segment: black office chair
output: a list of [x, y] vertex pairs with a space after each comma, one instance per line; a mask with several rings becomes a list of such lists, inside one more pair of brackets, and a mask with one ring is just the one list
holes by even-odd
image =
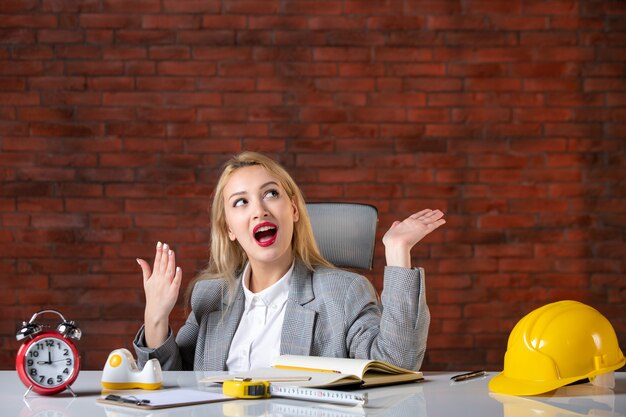
[[330, 262], [338, 267], [372, 269], [378, 214], [377, 209], [373, 206], [364, 204], [352, 203], [323, 202], [319, 203], [306, 203], [316, 241], [323, 256]]

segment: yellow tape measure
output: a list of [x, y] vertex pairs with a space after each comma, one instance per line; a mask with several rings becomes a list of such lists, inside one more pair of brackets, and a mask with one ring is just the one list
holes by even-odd
[[274, 397], [282, 397], [303, 400], [334, 403], [338, 404], [355, 405], [355, 404], [366, 405], [368, 401], [368, 397], [367, 393], [352, 393], [340, 391], [288, 386], [272, 386], [270, 382], [261, 380], [253, 380], [250, 378], [234, 378], [236, 379], [223, 381], [223, 393], [236, 398], [249, 399], [256, 399]]
[[247, 378], [244, 379], [236, 378], [237, 379], [224, 381], [223, 386], [223, 394], [239, 398], [247, 399], [264, 398], [268, 398], [270, 395], [269, 389], [270, 385], [269, 381], [254, 380]]

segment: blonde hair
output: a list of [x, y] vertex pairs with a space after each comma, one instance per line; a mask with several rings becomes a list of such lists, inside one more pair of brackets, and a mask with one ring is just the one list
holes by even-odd
[[311, 272], [317, 266], [333, 267], [321, 254], [314, 237], [304, 199], [301, 191], [293, 179], [282, 166], [270, 158], [260, 153], [245, 151], [235, 156], [226, 162], [213, 194], [213, 200], [211, 208], [211, 231], [210, 254], [208, 266], [193, 280], [187, 291], [189, 296], [195, 284], [200, 280], [222, 278], [227, 280], [230, 301], [236, 292], [235, 283], [237, 276], [243, 269], [247, 261], [247, 255], [237, 241], [230, 241], [228, 234], [228, 227], [226, 223], [224, 200], [224, 188], [235, 171], [241, 168], [252, 166], [261, 166], [277, 179], [286, 192], [288, 196], [295, 204], [299, 213], [299, 219], [294, 225], [291, 246], [294, 258], [301, 261]]

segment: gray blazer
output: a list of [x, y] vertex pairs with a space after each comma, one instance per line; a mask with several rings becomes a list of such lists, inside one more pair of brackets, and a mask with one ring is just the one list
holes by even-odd
[[[280, 343], [280, 354], [359, 358], [383, 360], [408, 369], [420, 369], [425, 350], [430, 316], [425, 297], [423, 269], [411, 269], [386, 266], [384, 274], [384, 288], [379, 302], [372, 284], [364, 276], [338, 269], [319, 267], [313, 273], [297, 260], [292, 276]], [[133, 342], [140, 367], [150, 358], [157, 358], [164, 370], [225, 370], [230, 345], [244, 311], [245, 300], [240, 275], [237, 280], [237, 291], [233, 301], [228, 302], [226, 281], [221, 279], [200, 281], [194, 287], [191, 299], [192, 311], [175, 339], [171, 331], [163, 345], [155, 349], [145, 347], [143, 327]]]

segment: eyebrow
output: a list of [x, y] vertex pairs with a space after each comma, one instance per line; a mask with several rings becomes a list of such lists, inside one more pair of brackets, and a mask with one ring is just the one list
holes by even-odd
[[[233, 193], [228, 197], [228, 200], [230, 200], [234, 197], [236, 196], [243, 195], [247, 194], [247, 191], [241, 191]], [[269, 181], [261, 185], [259, 189], [262, 189], [270, 185], [273, 185], [278, 186], [278, 183], [274, 181]]]

